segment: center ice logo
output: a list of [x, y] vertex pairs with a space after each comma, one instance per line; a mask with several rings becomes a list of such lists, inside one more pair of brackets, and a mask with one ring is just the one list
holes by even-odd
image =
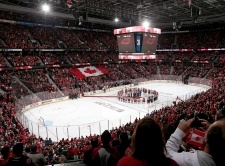
[[124, 110], [116, 107], [108, 103], [100, 102], [93, 102], [96, 104], [101, 105], [112, 110], [114, 110], [118, 112], [123, 112]]

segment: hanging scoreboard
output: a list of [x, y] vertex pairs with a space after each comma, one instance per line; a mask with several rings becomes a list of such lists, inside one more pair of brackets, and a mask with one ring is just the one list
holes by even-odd
[[155, 54], [157, 46], [158, 38], [158, 34], [161, 34], [161, 30], [156, 28], [145, 27], [141, 26], [136, 26], [134, 27], [129, 27], [125, 28], [117, 29], [114, 30], [114, 35], [118, 36], [117, 37], [119, 53], [119, 59], [155, 59], [156, 55]]

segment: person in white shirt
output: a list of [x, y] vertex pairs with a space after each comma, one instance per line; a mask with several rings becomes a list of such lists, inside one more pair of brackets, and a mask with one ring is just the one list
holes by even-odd
[[37, 166], [45, 166], [46, 161], [47, 162], [43, 154], [41, 153], [37, 153], [37, 148], [36, 144], [33, 144], [31, 147], [31, 153], [28, 153], [27, 156], [31, 158], [33, 162], [34, 165]]
[[188, 121], [182, 120], [175, 131], [171, 136], [168, 141], [167, 140], [166, 147], [167, 151], [171, 158], [177, 162], [180, 166], [225, 166], [225, 118], [224, 118], [215, 122], [211, 125], [209, 127], [207, 131], [206, 130], [205, 139], [206, 145], [203, 151], [199, 150], [195, 150], [191, 152], [184, 152], [178, 153], [179, 148], [182, 143], [182, 140], [185, 135], [186, 131], [190, 128], [192, 123], [193, 123], [194, 119], [189, 119]]

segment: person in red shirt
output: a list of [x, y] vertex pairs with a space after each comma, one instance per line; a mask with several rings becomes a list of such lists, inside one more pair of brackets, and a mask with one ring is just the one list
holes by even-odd
[[72, 147], [70, 145], [67, 151], [68, 158], [69, 157], [74, 157], [74, 152]]
[[76, 145], [75, 143], [73, 150], [74, 160], [77, 160], [78, 158], [79, 150], [77, 146]]
[[84, 164], [87, 164], [87, 166], [91, 166], [92, 164], [92, 157], [91, 159], [92, 152], [94, 149], [98, 147], [98, 139], [95, 137], [91, 139], [91, 148], [88, 150], [84, 152], [84, 156], [83, 160]]
[[132, 136], [132, 147], [131, 156], [125, 157], [119, 160], [117, 166], [178, 166], [178, 164], [173, 160], [169, 158], [164, 154], [165, 150], [165, 145], [162, 134], [160, 126], [152, 119], [148, 117], [146, 117], [139, 121], [139, 122]]

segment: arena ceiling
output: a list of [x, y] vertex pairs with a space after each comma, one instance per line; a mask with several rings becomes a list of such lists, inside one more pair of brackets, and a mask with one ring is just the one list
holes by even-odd
[[181, 26], [187, 24], [205, 23], [212, 22], [225, 21], [225, 0], [72, 0], [73, 4], [70, 9], [67, 4], [67, 0], [0, 0], [0, 3], [17, 6], [31, 8], [39, 8], [41, 4], [45, 2], [49, 3], [53, 11], [58, 13], [71, 14], [75, 11], [79, 11], [79, 13], [87, 13], [89, 18], [93, 18], [105, 20], [112, 20], [117, 17], [123, 22], [128, 24], [133, 23], [134, 25], [139, 23], [144, 20], [149, 20], [153, 25], [158, 26], [172, 26], [176, 21], [176, 26]]

